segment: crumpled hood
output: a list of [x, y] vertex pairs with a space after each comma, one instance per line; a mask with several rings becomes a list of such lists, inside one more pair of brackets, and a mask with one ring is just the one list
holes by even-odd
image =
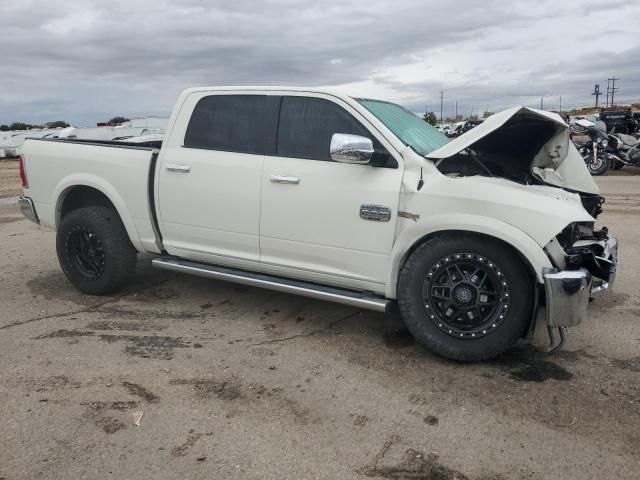
[[510, 164], [529, 169], [530, 173], [546, 184], [579, 192], [599, 195], [599, 190], [587, 169], [582, 158], [570, 139], [569, 128], [558, 114], [526, 107], [518, 106], [492, 115], [481, 124], [440, 148], [430, 153], [425, 157], [434, 160], [443, 160], [454, 156], [467, 149], [476, 150], [488, 157], [496, 160], [496, 164], [507, 169]]

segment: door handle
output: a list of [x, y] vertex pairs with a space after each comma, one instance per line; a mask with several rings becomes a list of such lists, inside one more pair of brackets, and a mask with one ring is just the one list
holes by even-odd
[[188, 165], [168, 164], [167, 163], [166, 168], [167, 171], [183, 173], [188, 173], [190, 170], [190, 166]]
[[270, 180], [272, 183], [289, 184], [299, 184], [300, 182], [300, 178], [292, 176], [272, 175], [271, 174]]

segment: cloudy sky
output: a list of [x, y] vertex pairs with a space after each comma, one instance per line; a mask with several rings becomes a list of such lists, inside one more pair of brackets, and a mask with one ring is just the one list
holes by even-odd
[[83, 127], [119, 115], [169, 114], [176, 96], [184, 88], [199, 85], [284, 85], [339, 86], [354, 94], [399, 102], [417, 112], [439, 109], [439, 91], [444, 91], [444, 112], [452, 114], [457, 100], [459, 111], [497, 110], [518, 104], [538, 106], [542, 95], [547, 108], [557, 108], [560, 95], [564, 106], [593, 104], [591, 92], [596, 81], [606, 91], [607, 77], [620, 77], [618, 99], [640, 101], [640, 0], [458, 0], [446, 2], [431, 0], [335, 0], [308, 2], [289, 0], [256, 1], [158, 0], [56, 0], [0, 1], [0, 124], [14, 121], [39, 122], [62, 119]]

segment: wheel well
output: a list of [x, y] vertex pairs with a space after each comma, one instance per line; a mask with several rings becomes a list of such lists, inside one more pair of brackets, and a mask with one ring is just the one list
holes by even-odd
[[530, 275], [534, 280], [535, 285], [536, 274], [534, 268], [525, 256], [511, 244], [499, 238], [489, 235], [481, 233], [463, 230], [445, 230], [431, 233], [417, 240], [407, 251], [401, 261], [398, 270], [398, 278], [403, 267], [408, 257], [421, 245], [428, 240], [436, 237], [463, 234], [469, 236], [487, 239], [500, 244], [513, 252], [518, 256]]
[[64, 197], [60, 203], [58, 214], [57, 224], [67, 214], [72, 211], [81, 208], [89, 206], [103, 206], [108, 207], [116, 211], [116, 208], [106, 195], [93, 187], [83, 186], [73, 186], [63, 193]]

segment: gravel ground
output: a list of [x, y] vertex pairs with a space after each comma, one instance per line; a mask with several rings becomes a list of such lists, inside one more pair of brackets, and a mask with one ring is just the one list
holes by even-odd
[[21, 190], [19, 173], [18, 162], [15, 160], [0, 160], [0, 198], [11, 197], [17, 196], [21, 194]]
[[74, 290], [57, 267], [53, 235], [22, 219], [14, 206], [0, 206], [0, 366], [0, 479], [121, 478], [141, 479], [210, 478], [265, 479], [521, 479], [639, 479], [640, 466], [640, 294], [639, 290], [640, 218], [639, 179], [628, 175], [598, 178], [608, 202], [601, 219], [621, 241], [622, 266], [615, 291], [599, 297], [590, 306], [591, 319], [570, 331], [565, 351], [551, 357], [543, 353], [546, 340], [540, 327], [533, 344], [522, 343], [495, 361], [469, 365], [443, 361], [416, 345], [396, 316], [378, 314], [267, 291], [152, 270], [149, 257], [141, 257], [135, 280], [126, 291], [107, 297], [88, 297]]

